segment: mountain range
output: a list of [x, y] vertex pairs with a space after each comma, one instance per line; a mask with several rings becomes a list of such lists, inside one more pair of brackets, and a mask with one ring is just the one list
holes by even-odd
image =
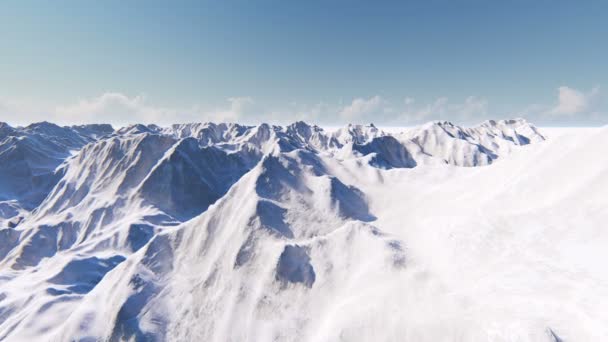
[[221, 123], [176, 124], [168, 127], [138, 124], [116, 129], [109, 125], [59, 126], [45, 121], [18, 128], [0, 122], [0, 340], [97, 341], [528, 341], [599, 340], [607, 336], [608, 304], [608, 273], [602, 270], [608, 233], [602, 227], [608, 216], [604, 194], [608, 186], [608, 160], [600, 151], [608, 142], [607, 129], [567, 130], [548, 135], [523, 119], [489, 121], [467, 128], [443, 120], [389, 132], [375, 126], [351, 124], [332, 130], [299, 121], [286, 126]]

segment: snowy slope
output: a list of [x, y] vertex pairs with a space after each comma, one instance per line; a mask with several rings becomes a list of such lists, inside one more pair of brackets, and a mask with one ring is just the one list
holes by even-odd
[[462, 166], [472, 166], [487, 165], [502, 155], [508, 154], [514, 146], [520, 146], [545, 140], [545, 138], [538, 130], [523, 119], [515, 119], [511, 120], [490, 120], [474, 127], [461, 127], [448, 122], [431, 122], [418, 128], [400, 133], [396, 136], [407, 145], [413, 143], [419, 147], [422, 153], [443, 159], [447, 163]]
[[[608, 333], [603, 323], [608, 319], [608, 275], [600, 261], [608, 257], [603, 247], [608, 240], [601, 224], [608, 219], [604, 194], [608, 186], [608, 160], [600, 152], [608, 142], [608, 128], [566, 131], [546, 136], [530, 124], [520, 119], [486, 122], [474, 127], [460, 127], [443, 121], [399, 132], [385, 132], [374, 126], [349, 125], [332, 132], [300, 121], [288, 126], [221, 124], [183, 124], [167, 127], [132, 125], [108, 134], [107, 127], [70, 128], [86, 145], [61, 160], [60, 177], [45, 197], [21, 222], [0, 230], [0, 340], [263, 341], [515, 341], [602, 340]], [[65, 147], [74, 136], [60, 135]]]
[[0, 122], [0, 226], [17, 223], [30, 210], [34, 209], [46, 196], [61, 176], [62, 171], [57, 169], [65, 159], [88, 143], [113, 132], [112, 126], [106, 125], [88, 125], [68, 127], [62, 127], [46, 122], [32, 124], [26, 127], [18, 127], [14, 128], [5, 123]]

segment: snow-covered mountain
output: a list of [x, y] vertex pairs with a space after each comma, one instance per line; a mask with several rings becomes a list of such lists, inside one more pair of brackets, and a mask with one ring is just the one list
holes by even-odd
[[349, 125], [332, 131], [302, 122], [286, 126], [200, 123], [169, 126], [134, 125], [114, 130], [107, 125], [61, 127], [46, 123], [14, 128], [0, 123], [0, 340], [97, 341], [371, 341], [516, 341], [600, 340], [608, 335], [604, 322], [608, 319], [608, 273], [598, 261], [608, 256], [603, 247], [608, 238], [601, 225], [608, 217], [604, 198], [608, 160], [596, 151], [608, 142], [606, 129], [547, 137], [523, 119], [484, 122], [476, 127], [461, 127], [448, 122], [434, 122], [392, 134], [372, 125]]
[[19, 220], [23, 210], [32, 210], [38, 206], [62, 175], [62, 171], [59, 167], [67, 157], [81, 149], [86, 144], [113, 132], [113, 128], [108, 125], [88, 125], [68, 127], [60, 127], [54, 124], [46, 122], [32, 124], [26, 127], [20, 127], [14, 128], [0, 121], [0, 226], [7, 220], [13, 219], [13, 223]]

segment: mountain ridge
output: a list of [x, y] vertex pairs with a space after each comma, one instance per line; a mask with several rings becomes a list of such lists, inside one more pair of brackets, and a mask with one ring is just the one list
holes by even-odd
[[[287, 126], [199, 123], [163, 127], [139, 124], [112, 130], [106, 125], [60, 127], [46, 122], [17, 129], [0, 124], [0, 151], [16, 148], [18, 139], [37, 141], [36, 152], [53, 145], [60, 153], [45, 170], [54, 177], [42, 200], [34, 207], [21, 206], [20, 199], [7, 197], [4, 204], [19, 207], [0, 222], [0, 339], [17, 340], [48, 336], [58, 340], [85, 339], [130, 340], [240, 340], [252, 334], [260, 338], [288, 333], [290, 339], [302, 332], [311, 338], [331, 333], [327, 330], [313, 331], [321, 323], [307, 312], [323, 312], [323, 305], [310, 298], [325, 298], [341, 282], [362, 290], [357, 273], [375, 274], [378, 279], [407, 277], [411, 263], [406, 240], [385, 228], [371, 204], [370, 192], [363, 183], [382, 184], [397, 172], [450, 172], [490, 165], [527, 145], [539, 145], [547, 139], [534, 126], [522, 120], [488, 121], [469, 129], [446, 122], [436, 122], [392, 134], [372, 125], [350, 125], [331, 131], [299, 121]], [[271, 330], [231, 330], [227, 322], [248, 317], [266, 317], [276, 323]], [[297, 313], [284, 303], [293, 295], [292, 302], [312, 310]], [[175, 312], [198, 325], [185, 327], [172, 317]], [[301, 323], [296, 327], [281, 318], [282, 314]], [[201, 321], [200, 315], [219, 315]], [[374, 287], [386, 286], [372, 281]]]

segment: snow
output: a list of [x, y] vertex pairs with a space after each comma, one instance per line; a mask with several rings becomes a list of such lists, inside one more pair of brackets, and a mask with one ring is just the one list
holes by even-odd
[[[61, 127], [46, 122], [17, 129], [0, 123], [0, 151], [16, 150], [25, 139], [34, 153], [17, 156], [2, 151], [0, 196], [0, 340], [14, 341], [35, 340], [304, 341], [598, 341], [608, 337], [608, 275], [602, 262], [608, 259], [607, 204], [608, 160], [602, 150], [608, 143], [608, 128], [539, 129], [522, 119], [486, 121], [474, 127], [461, 127], [448, 122], [432, 122], [418, 127], [384, 130], [372, 125], [349, 125], [329, 131], [300, 121], [288, 126], [193, 123], [166, 127], [135, 125], [110, 131], [109, 126]], [[15, 168], [45, 170], [46, 187], [31, 182], [32, 173], [10, 172]], [[35, 193], [40, 199], [32, 202], [24, 193]]]
[[68, 127], [61, 127], [47, 122], [35, 123], [25, 127], [18, 127], [14, 128], [5, 123], [0, 122], [0, 227], [22, 219], [27, 213], [39, 205], [62, 175], [61, 165], [65, 159], [98, 137], [102, 137], [114, 130], [108, 125], [87, 125]]

